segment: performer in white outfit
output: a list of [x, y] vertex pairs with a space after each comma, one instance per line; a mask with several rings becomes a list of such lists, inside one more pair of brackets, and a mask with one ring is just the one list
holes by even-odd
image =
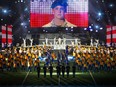
[[91, 38], [90, 46], [93, 46], [93, 39]]
[[30, 45], [31, 47], [33, 43], [33, 39], [30, 39], [31, 43]]
[[23, 46], [26, 47], [26, 39], [23, 38]]
[[74, 41], [71, 41], [72, 46], [74, 47]]
[[75, 40], [75, 44], [77, 45], [77, 37]]
[[56, 36], [54, 39], [54, 45], [56, 45]]
[[58, 38], [58, 42], [60, 46], [61, 44], [61, 38]]
[[45, 38], [45, 44], [48, 45], [48, 38]]
[[96, 47], [98, 47], [99, 41], [100, 40], [96, 39]]

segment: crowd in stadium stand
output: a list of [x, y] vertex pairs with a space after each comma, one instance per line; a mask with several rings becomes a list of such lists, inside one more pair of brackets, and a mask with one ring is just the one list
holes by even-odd
[[[83, 72], [88, 71], [90, 70], [94, 72], [107, 71], [111, 71], [115, 69], [116, 69], [116, 48], [114, 47], [110, 47], [100, 46], [96, 48], [97, 47], [83, 46], [79, 46], [71, 47], [67, 46], [65, 50], [66, 51], [56, 53], [53, 51], [51, 51], [51, 47], [43, 46], [45, 47], [36, 46], [34, 47], [14, 47], [4, 48], [0, 53], [0, 71], [13, 71], [15, 72], [19, 70], [24, 71], [37, 71], [37, 69], [38, 65], [42, 65], [40, 64], [43, 63], [40, 59], [44, 57], [46, 57], [45, 62], [44, 60], [44, 65], [49, 66], [52, 64], [54, 68], [54, 61], [55, 63], [55, 64], [59, 64], [61, 69], [63, 65], [65, 68], [67, 64], [68, 66], [68, 63], [70, 67], [73, 67], [73, 63], [72, 66], [71, 64], [69, 63], [73, 61], [69, 61], [67, 57], [69, 56], [67, 55], [72, 55], [74, 58], [73, 62], [74, 64], [75, 63], [76, 68], [76, 72], [81, 71]], [[70, 70], [71, 72], [73, 68], [71, 68]], [[42, 67], [44, 67], [43, 66], [39, 66]], [[53, 70], [54, 72], [54, 69]]]

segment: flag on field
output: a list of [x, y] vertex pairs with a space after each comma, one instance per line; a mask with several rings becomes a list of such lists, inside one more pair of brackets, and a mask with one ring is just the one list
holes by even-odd
[[116, 26], [112, 26], [108, 25], [105, 27], [107, 27], [106, 36], [106, 41], [107, 45], [111, 45], [109, 44], [114, 43], [116, 44]]
[[[53, 18], [54, 17], [52, 12], [51, 5], [52, 4], [54, 0], [46, 0], [48, 1], [44, 0], [30, 0], [30, 23], [31, 27], [40, 27], [50, 22]], [[88, 25], [88, 0], [68, 0], [67, 4], [68, 2], [67, 13], [65, 14], [65, 18], [70, 22], [73, 24], [77, 25], [79, 27], [87, 27]]]
[[6, 26], [2, 26], [2, 46], [3, 48], [6, 43]]
[[8, 40], [8, 44], [10, 44], [11, 46], [12, 42], [12, 25], [8, 25], [7, 28]]
[[2, 38], [2, 46], [3, 48], [5, 44], [11, 45], [12, 43], [12, 25], [7, 25], [9, 26], [2, 26], [2, 34], [1, 32]]

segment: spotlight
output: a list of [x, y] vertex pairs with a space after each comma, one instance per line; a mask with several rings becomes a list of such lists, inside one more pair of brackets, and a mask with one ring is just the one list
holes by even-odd
[[92, 27], [94, 24], [91, 24]]
[[22, 27], [24, 24], [25, 23], [21, 23]]
[[73, 29], [70, 30], [73, 31]]
[[108, 6], [112, 8], [112, 7], [115, 5], [111, 4]]
[[97, 25], [94, 27], [97, 29], [100, 27]]
[[73, 28], [72, 26], [71, 28]]
[[100, 11], [98, 14], [98, 16], [101, 16], [102, 15]]
[[68, 28], [65, 29], [68, 30]]
[[87, 30], [87, 28], [84, 28], [84, 30]]
[[0, 20], [3, 21], [3, 19]]
[[95, 31], [98, 32], [98, 30]]
[[4, 9], [1, 11], [5, 14], [7, 14], [9, 12], [5, 9]]
[[93, 29], [90, 29], [90, 31], [93, 31]]
[[30, 31], [27, 32], [30, 33]]
[[7, 13], [7, 10], [2, 11], [5, 13]]
[[104, 29], [102, 28], [101, 26], [100, 30]]
[[27, 28], [27, 26], [24, 27]]
[[88, 27], [91, 28], [91, 26]]
[[23, 22], [22, 21], [21, 26], [25, 26], [24, 27], [27, 25], [25, 24], [27, 23]]
[[23, 2], [23, 0], [20, 1]]

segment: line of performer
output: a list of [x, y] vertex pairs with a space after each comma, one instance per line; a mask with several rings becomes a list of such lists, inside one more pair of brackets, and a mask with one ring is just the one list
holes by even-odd
[[[42, 39], [43, 42], [41, 44], [38, 45], [54, 46], [54, 48], [57, 48], [55, 46], [58, 46], [60, 48], [60, 46], [62, 46], [65, 47], [66, 45], [72, 45], [72, 46], [75, 46], [75, 45], [81, 45], [81, 40], [79, 38], [75, 38], [75, 39], [58, 38], [57, 40], [56, 37], [54, 39], [48, 39], [48, 38]], [[99, 40], [98, 39], [93, 40], [93, 38], [90, 39], [90, 46], [95, 46], [98, 47], [99, 46]], [[30, 40], [30, 47], [32, 47], [33, 46], [33, 39], [32, 38], [28, 40]], [[23, 47], [26, 47], [26, 39], [23, 38]], [[41, 40], [41, 39], [40, 40]], [[40, 41], [41, 42], [41, 41]], [[68, 42], [68, 43], [67, 43]]]

